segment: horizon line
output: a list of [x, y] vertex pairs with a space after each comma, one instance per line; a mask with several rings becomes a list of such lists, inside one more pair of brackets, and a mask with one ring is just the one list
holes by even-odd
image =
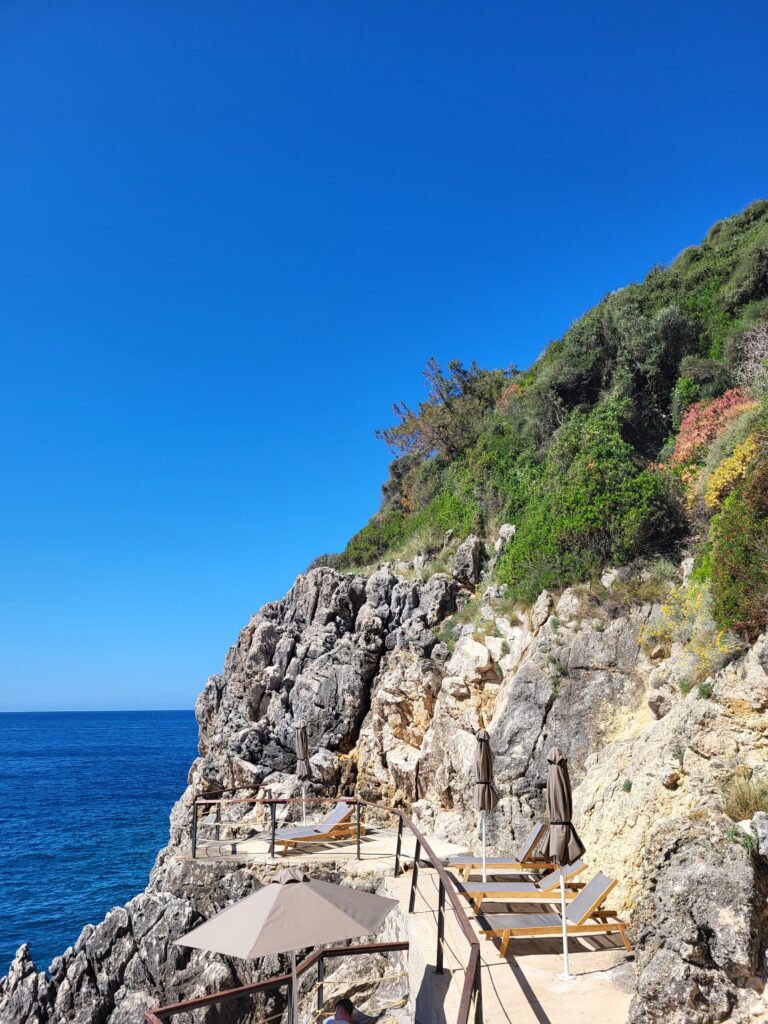
[[176, 713], [181, 712], [194, 714], [194, 708], [135, 708], [131, 709], [117, 708], [113, 709], [0, 709], [0, 715], [5, 714], [119, 714], [150, 713]]

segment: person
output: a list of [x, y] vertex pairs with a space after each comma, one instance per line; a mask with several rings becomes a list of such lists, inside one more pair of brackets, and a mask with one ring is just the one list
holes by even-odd
[[344, 1024], [353, 1024], [354, 1016], [354, 1006], [351, 1000], [345, 997], [338, 1000], [335, 1005], [334, 1010], [334, 1016], [327, 1018], [324, 1024], [340, 1024], [341, 1021]]

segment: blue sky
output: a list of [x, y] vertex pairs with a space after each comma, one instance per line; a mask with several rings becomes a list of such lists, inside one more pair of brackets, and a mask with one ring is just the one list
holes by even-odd
[[2, 350], [0, 557], [0, 708], [12, 709], [188, 708], [252, 611], [283, 593], [317, 553], [340, 549], [376, 508], [389, 456], [372, 431], [389, 423], [394, 399], [419, 400], [427, 357], [524, 366], [590, 304], [701, 238], [712, 222], [767, 194], [764, 53], [768, 16], [760, 3], [653, 4], [361, 3], [48, 2], [9, 0], [0, 6], [0, 343]]

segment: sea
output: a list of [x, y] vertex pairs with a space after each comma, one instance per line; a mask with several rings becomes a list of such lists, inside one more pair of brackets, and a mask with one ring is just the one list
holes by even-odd
[[0, 976], [4, 975], [19, 945], [27, 941], [38, 969], [47, 968], [51, 960], [75, 942], [85, 924], [99, 922], [108, 911], [143, 890], [158, 850], [168, 842], [170, 808], [186, 786], [187, 773], [197, 751], [197, 729], [193, 711], [144, 712], [0, 713], [0, 792], [3, 798], [0, 838]]

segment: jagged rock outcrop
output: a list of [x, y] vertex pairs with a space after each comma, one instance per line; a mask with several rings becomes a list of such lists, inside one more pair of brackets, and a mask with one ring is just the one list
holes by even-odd
[[314, 793], [356, 792], [370, 799], [407, 805], [426, 832], [478, 839], [471, 784], [475, 731], [488, 729], [501, 801], [487, 821], [490, 848], [505, 851], [532, 819], [542, 814], [547, 750], [555, 742], [567, 751], [574, 785], [575, 815], [592, 866], [620, 879], [616, 903], [632, 920], [638, 970], [631, 1024], [692, 1021], [697, 1024], [758, 1012], [766, 973], [764, 903], [768, 884], [768, 815], [736, 827], [724, 814], [723, 789], [738, 768], [768, 783], [768, 637], [720, 668], [712, 677], [709, 700], [673, 685], [681, 652], [646, 651], [643, 634], [659, 607], [626, 598], [626, 570], [605, 574], [602, 593], [576, 586], [557, 596], [544, 592], [529, 611], [510, 609], [502, 587], [484, 587], [479, 574], [485, 545], [473, 537], [459, 549], [451, 576], [439, 572], [422, 581], [383, 569], [366, 578], [320, 567], [301, 575], [284, 599], [266, 605], [251, 618], [227, 656], [222, 674], [211, 678], [197, 702], [201, 755], [191, 768], [188, 787], [172, 811], [170, 844], [159, 856], [147, 891], [91, 929], [42, 975], [22, 949], [0, 989], [0, 1018], [10, 1024], [119, 1024], [136, 1019], [145, 1006], [244, 981], [278, 964], [251, 966], [178, 950], [171, 938], [265, 880], [258, 870], [190, 862], [178, 856], [188, 845], [192, 796], [226, 786], [288, 795], [296, 792], [293, 722], [300, 718], [308, 726]]

